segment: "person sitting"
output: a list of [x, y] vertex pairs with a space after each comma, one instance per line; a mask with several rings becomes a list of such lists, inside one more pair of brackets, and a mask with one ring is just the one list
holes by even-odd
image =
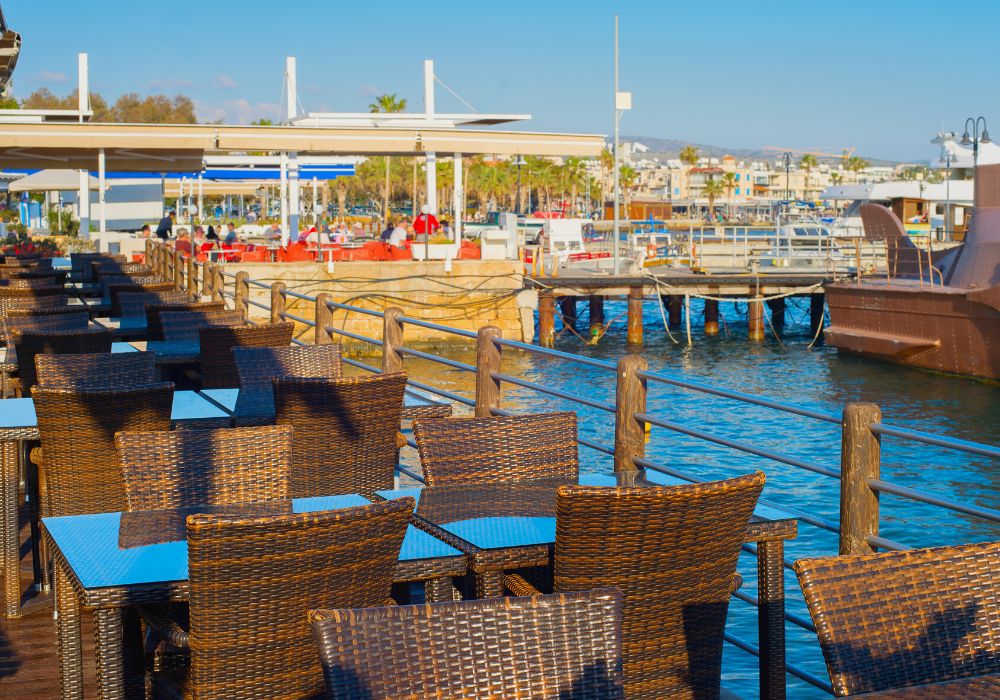
[[421, 214], [413, 221], [413, 227], [417, 235], [425, 234], [431, 236], [442, 227], [436, 218], [431, 212], [429, 206], [425, 204], [421, 208]]
[[394, 225], [391, 221], [387, 221], [386, 228], [381, 234], [380, 239], [385, 242], [389, 240], [391, 236], [394, 229]]
[[177, 237], [174, 243], [174, 249], [180, 251], [184, 254], [191, 255], [192, 251], [192, 246], [189, 234], [187, 228], [180, 228], [177, 233]]
[[403, 224], [403, 222], [397, 222], [396, 226], [393, 230], [388, 240], [388, 245], [400, 248], [405, 247], [405, 242], [407, 238], [407, 230]]
[[282, 232], [278, 223], [272, 223], [269, 228], [265, 230], [264, 236], [268, 241], [280, 240], [282, 237]]
[[238, 241], [238, 236], [236, 232], [235, 225], [231, 222], [227, 224], [227, 229], [224, 241], [226, 244], [231, 245]]
[[140, 233], [140, 237], [146, 239], [151, 237], [151, 227], [147, 224], [141, 228]]
[[213, 225], [210, 224], [206, 236], [206, 240], [218, 241], [219, 238], [215, 230]]
[[[201, 227], [196, 227], [194, 235], [191, 244], [196, 252], [204, 249], [203, 247], [206, 242], [209, 242], [205, 234], [202, 233]], [[211, 242], [215, 244], [215, 241]]]

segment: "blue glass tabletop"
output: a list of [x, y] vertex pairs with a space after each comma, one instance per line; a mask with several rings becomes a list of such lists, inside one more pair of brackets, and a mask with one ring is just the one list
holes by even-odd
[[[184, 517], [192, 511], [154, 511], [143, 513], [109, 513], [46, 518], [42, 521], [64, 558], [85, 588], [98, 588], [185, 581], [188, 576], [187, 546], [183, 531]], [[400, 555], [400, 561], [462, 556], [461, 552], [426, 533], [411, 526], [407, 529]], [[369, 504], [369, 500], [360, 495], [349, 494], [334, 496], [297, 499], [285, 503], [287, 512], [302, 513], [345, 508]]]
[[[206, 419], [227, 418], [230, 415], [202, 397], [196, 391], [175, 391], [172, 404], [171, 418], [176, 421]], [[32, 428], [37, 427], [37, 420], [33, 400], [29, 398], [0, 400], [0, 429]]]
[[[231, 412], [236, 410], [241, 390], [237, 388], [224, 388], [222, 389], [208, 389], [202, 390], [203, 394], [224, 407]], [[404, 395], [404, 407], [416, 407], [423, 406], [435, 403], [433, 400], [408, 390]]]

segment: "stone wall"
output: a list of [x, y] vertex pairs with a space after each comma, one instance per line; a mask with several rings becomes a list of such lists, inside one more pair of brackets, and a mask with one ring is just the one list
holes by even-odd
[[[406, 315], [446, 326], [475, 331], [486, 325], [497, 325], [505, 338], [530, 342], [534, 335], [534, 311], [537, 306], [537, 292], [523, 289], [522, 264], [516, 261], [452, 260], [450, 272], [446, 272], [443, 261], [402, 261], [384, 262], [366, 261], [336, 262], [331, 271], [324, 263], [254, 263], [226, 264], [223, 270], [230, 275], [245, 270], [251, 279], [266, 283], [283, 282], [288, 290], [313, 296], [322, 292], [328, 292], [334, 301], [380, 311], [392, 306], [402, 308]], [[333, 317], [336, 327], [355, 333], [377, 338], [382, 337], [382, 319], [373, 316], [336, 310]], [[411, 325], [406, 327], [407, 342], [454, 340], [455, 336]], [[314, 304], [288, 296], [288, 312], [312, 320], [314, 316]], [[267, 305], [270, 303], [270, 290], [251, 285], [251, 300]], [[265, 310], [250, 305], [251, 317], [267, 316]]]

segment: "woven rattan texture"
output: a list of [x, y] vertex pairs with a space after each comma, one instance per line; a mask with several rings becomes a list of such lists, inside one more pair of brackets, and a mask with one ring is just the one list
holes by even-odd
[[14, 332], [12, 338], [17, 357], [21, 392], [25, 396], [29, 396], [31, 388], [37, 383], [35, 357], [40, 354], [69, 354], [110, 353], [112, 346], [112, 333], [104, 329], [86, 329], [75, 331], [36, 331]]
[[171, 307], [148, 307], [147, 314], [150, 341], [154, 339], [153, 334], [158, 332], [164, 341], [197, 341], [199, 337], [199, 328], [214, 326], [232, 327], [246, 324], [241, 312], [236, 310], [212, 309], [167, 310]]
[[39, 385], [49, 388], [84, 389], [123, 389], [156, 383], [157, 375], [154, 353], [145, 352], [125, 353], [55, 354], [41, 354], [36, 356], [35, 363]]
[[293, 322], [281, 322], [239, 327], [208, 327], [199, 330], [201, 357], [202, 384], [204, 388], [235, 388], [239, 386], [239, 379], [232, 350], [236, 347], [284, 347], [290, 345], [294, 327]]
[[270, 387], [273, 379], [285, 377], [320, 378], [337, 379], [342, 376], [342, 349], [340, 344], [259, 348], [238, 347], [233, 350], [240, 386], [246, 388]]

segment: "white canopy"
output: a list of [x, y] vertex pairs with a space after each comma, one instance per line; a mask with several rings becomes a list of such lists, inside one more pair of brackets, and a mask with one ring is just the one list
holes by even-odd
[[[80, 176], [78, 171], [74, 170], [53, 169], [51, 170], [42, 170], [12, 182], [9, 186], [9, 191], [15, 192], [77, 191], [80, 187]], [[99, 180], [89, 175], [89, 188], [92, 192], [99, 188]]]

